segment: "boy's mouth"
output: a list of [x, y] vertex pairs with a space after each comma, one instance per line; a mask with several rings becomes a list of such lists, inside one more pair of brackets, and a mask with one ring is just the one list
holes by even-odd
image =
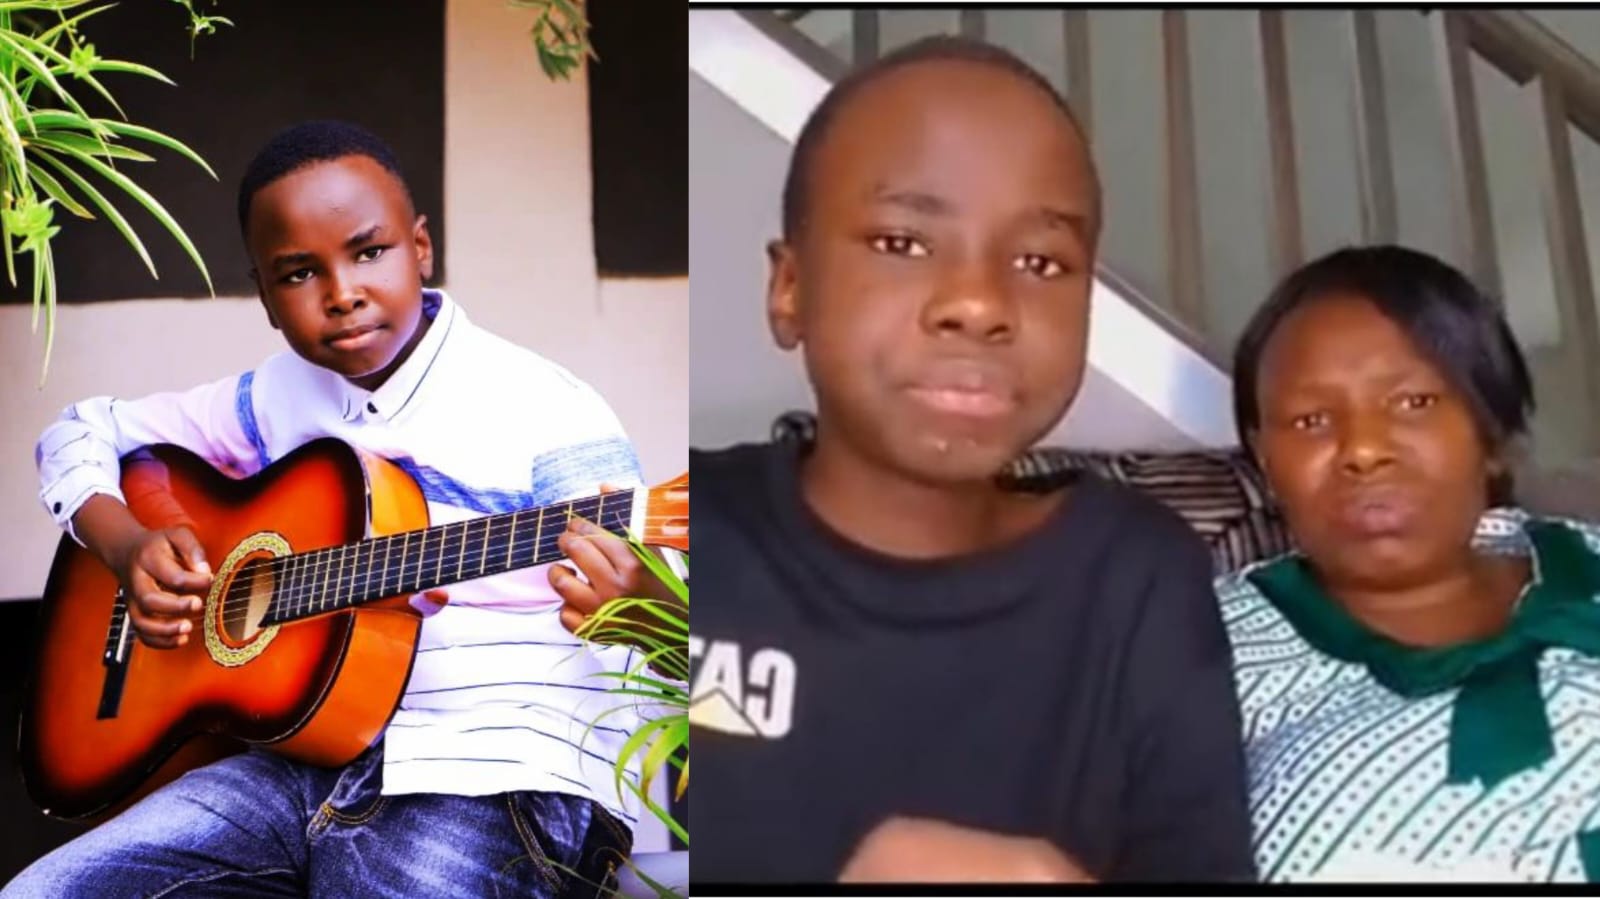
[[914, 387], [909, 390], [912, 397], [924, 405], [941, 412], [981, 418], [996, 417], [1007, 414], [1016, 404], [1010, 397], [992, 391], [948, 388], [932, 388]]
[[994, 418], [1009, 414], [1017, 408], [1018, 400], [1012, 379], [996, 366], [971, 360], [949, 360], [933, 364], [910, 380], [905, 386], [906, 392], [918, 403], [937, 412], [972, 418]]
[[349, 327], [339, 331], [327, 338], [326, 343], [332, 348], [342, 351], [352, 351], [362, 349], [377, 341], [382, 329], [382, 325], [370, 324]]

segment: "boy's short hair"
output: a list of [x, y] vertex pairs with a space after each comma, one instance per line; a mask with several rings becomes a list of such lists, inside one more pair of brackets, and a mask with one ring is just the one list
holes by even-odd
[[[1280, 283], [1252, 318], [1237, 343], [1233, 360], [1233, 401], [1237, 430], [1244, 447], [1261, 424], [1257, 397], [1260, 362], [1269, 339], [1290, 313], [1310, 302], [1336, 293], [1364, 297], [1393, 322], [1466, 400], [1482, 440], [1490, 450], [1498, 450], [1514, 438], [1526, 434], [1535, 403], [1533, 384], [1526, 360], [1499, 305], [1457, 269], [1429, 254], [1398, 246], [1369, 246], [1340, 249], [1302, 267]], [[1508, 473], [1490, 481], [1490, 503], [1511, 503], [1512, 483]]]
[[[1027, 63], [1008, 50], [973, 38], [945, 35], [936, 35], [910, 43], [848, 74], [834, 85], [811, 113], [801, 129], [794, 146], [782, 193], [782, 232], [784, 241], [791, 241], [799, 234], [807, 215], [814, 157], [825, 141], [833, 121], [854, 95], [891, 72], [915, 63], [938, 61], [956, 61], [992, 66], [1014, 75], [1044, 92], [1064, 115], [1087, 147], [1089, 143], [1087, 135], [1067, 102], [1047, 79]], [[1096, 185], [1096, 210], [1099, 205], [1098, 173], [1094, 171], [1092, 154], [1086, 154]]]
[[336, 120], [313, 120], [290, 126], [270, 138], [247, 167], [239, 185], [237, 207], [241, 235], [245, 232], [252, 201], [257, 192], [281, 178], [314, 163], [358, 155], [371, 158], [395, 176], [405, 193], [408, 203], [413, 203], [411, 192], [392, 148], [375, 134], [355, 124]]

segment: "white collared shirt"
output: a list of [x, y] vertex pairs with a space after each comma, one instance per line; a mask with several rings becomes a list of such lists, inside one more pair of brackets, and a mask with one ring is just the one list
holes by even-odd
[[[377, 391], [369, 392], [287, 350], [269, 358], [254, 370], [182, 392], [162, 393], [131, 401], [100, 397], [73, 404], [45, 430], [36, 449], [44, 505], [64, 529], [87, 498], [99, 492], [121, 500], [119, 458], [146, 444], [173, 443], [195, 452], [222, 471], [241, 477], [253, 474], [310, 440], [330, 436], [393, 461], [419, 482], [433, 525], [595, 495], [601, 482], [626, 487], [641, 483], [636, 456], [612, 410], [594, 390], [558, 365], [475, 326], [442, 291], [425, 290], [424, 311], [433, 323], [411, 355]], [[638, 821], [634, 796], [618, 797], [611, 763], [641, 719], [607, 689], [615, 683], [598, 672], [622, 670], [632, 656], [626, 649], [587, 649], [559, 623], [560, 598], [548, 584], [546, 565], [448, 586], [450, 605], [425, 620], [406, 693], [386, 733], [383, 794], [436, 793], [480, 795], [516, 790], [561, 792], [594, 798], [631, 826]]]

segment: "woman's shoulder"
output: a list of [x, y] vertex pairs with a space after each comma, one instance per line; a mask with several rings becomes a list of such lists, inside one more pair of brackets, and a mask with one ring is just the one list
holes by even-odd
[[1278, 563], [1291, 557], [1293, 552], [1257, 561], [1217, 576], [1213, 582], [1213, 590], [1223, 611], [1225, 622], [1260, 611], [1274, 609], [1271, 603], [1250, 576], [1255, 572], [1266, 566]]
[[1498, 507], [1489, 510], [1481, 517], [1474, 538], [1474, 544], [1481, 549], [1498, 549], [1513, 550], [1526, 548], [1526, 531], [1531, 524], [1552, 524], [1564, 526], [1581, 534], [1592, 551], [1600, 552], [1600, 522], [1561, 515], [1542, 514], [1518, 507]]

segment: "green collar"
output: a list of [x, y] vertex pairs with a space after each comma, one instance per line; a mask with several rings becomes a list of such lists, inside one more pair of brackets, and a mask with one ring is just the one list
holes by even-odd
[[1577, 531], [1560, 523], [1531, 521], [1524, 527], [1533, 549], [1535, 576], [1504, 631], [1490, 638], [1451, 646], [1426, 648], [1412, 647], [1371, 631], [1324, 592], [1303, 556], [1291, 555], [1253, 570], [1247, 576], [1312, 647], [1335, 658], [1366, 666], [1375, 680], [1401, 697], [1420, 697], [1459, 687], [1451, 718], [1448, 782], [1463, 783], [1481, 779], [1485, 788], [1553, 756], [1553, 739], [1538, 679], [1537, 663], [1544, 649], [1557, 645], [1600, 656], [1600, 561]]

